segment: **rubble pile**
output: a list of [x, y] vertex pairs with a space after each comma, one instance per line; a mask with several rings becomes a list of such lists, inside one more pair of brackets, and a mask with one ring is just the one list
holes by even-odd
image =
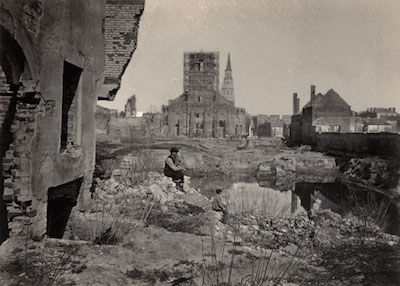
[[389, 161], [384, 159], [372, 157], [366, 158], [351, 158], [343, 167], [343, 177], [355, 181], [359, 181], [369, 185], [384, 189], [395, 188], [399, 186], [398, 184], [400, 177], [399, 167], [397, 162]]
[[234, 218], [239, 224], [238, 229], [243, 242], [270, 249], [280, 249], [292, 244], [301, 247], [315, 247], [323, 249], [340, 246], [342, 243], [354, 245], [355, 244], [380, 241], [388, 241], [398, 242], [398, 237], [386, 234], [372, 221], [366, 222], [359, 218], [353, 215], [342, 216], [329, 210], [319, 210], [312, 214], [300, 214], [294, 217], [278, 218], [271, 218], [259, 217], [252, 215]]
[[300, 244], [302, 240], [311, 236], [314, 231], [314, 225], [313, 221], [309, 220], [306, 215], [301, 214], [295, 217], [279, 218], [266, 218], [254, 216], [252, 215], [237, 219], [240, 223], [239, 231], [241, 237], [243, 237], [244, 241], [249, 243], [270, 249], [278, 249], [286, 246], [291, 243], [296, 245]]
[[293, 186], [297, 182], [322, 183], [330, 183], [335, 181], [339, 171], [334, 158], [320, 153], [307, 151], [301, 152], [291, 151], [278, 154], [259, 164], [256, 174], [257, 179], [261, 181], [273, 181], [276, 187], [289, 188]]

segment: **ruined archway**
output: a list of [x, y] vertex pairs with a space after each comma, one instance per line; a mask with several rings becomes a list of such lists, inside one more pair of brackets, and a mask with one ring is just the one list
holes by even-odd
[[0, 26], [0, 115], [0, 164], [1, 168], [0, 173], [0, 244], [8, 237], [8, 220], [12, 217], [12, 213], [7, 212], [7, 204], [12, 203], [14, 190], [13, 192], [12, 178], [13, 156], [14, 151], [10, 150], [10, 146], [13, 141], [13, 135], [11, 128], [16, 112], [17, 94], [24, 80], [32, 80], [31, 72], [25, 56], [21, 47], [11, 35], [4, 27]]

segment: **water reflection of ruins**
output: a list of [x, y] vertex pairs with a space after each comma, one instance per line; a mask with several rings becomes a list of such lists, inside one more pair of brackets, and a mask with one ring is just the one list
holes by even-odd
[[340, 182], [328, 183], [297, 183], [293, 186], [283, 190], [278, 190], [274, 189], [274, 183], [270, 181], [260, 181], [258, 182], [254, 179], [226, 178], [217, 177], [213, 178], [192, 178], [192, 185], [201, 189], [201, 192], [209, 197], [213, 196], [215, 189], [220, 188], [226, 190], [224, 196], [232, 208], [233, 212], [259, 213], [271, 217], [290, 216], [297, 215], [301, 213], [310, 213], [317, 210], [326, 209], [342, 215], [357, 210], [363, 209], [364, 213], [380, 215], [379, 220], [384, 224], [386, 232], [398, 235], [400, 234], [400, 218], [399, 211], [395, 203], [383, 194], [371, 191], [352, 189]]

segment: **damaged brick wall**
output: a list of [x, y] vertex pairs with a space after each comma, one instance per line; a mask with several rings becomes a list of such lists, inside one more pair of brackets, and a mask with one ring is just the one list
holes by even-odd
[[[95, 162], [95, 107], [105, 79], [112, 84], [115, 93], [123, 72], [136, 46], [137, 29], [140, 16], [144, 7], [144, 1], [110, 1], [18, 0], [12, 1], [0, 0], [0, 65], [4, 70], [5, 77], [0, 77], [0, 121], [2, 129], [0, 157], [2, 170], [2, 176], [0, 182], [0, 232], [7, 235], [0, 237], [1, 244], [8, 234], [6, 229], [11, 228], [11, 234], [21, 232], [26, 221], [31, 224], [30, 235], [39, 239], [49, 230], [48, 219], [54, 219], [54, 204], [49, 208], [49, 200], [55, 199], [49, 194], [62, 187], [61, 197], [57, 196], [57, 202], [66, 207], [64, 213], [69, 214], [76, 202], [79, 209], [85, 206], [85, 198], [90, 198], [90, 190]], [[79, 71], [73, 84], [74, 90], [67, 97], [69, 84], [63, 85], [70, 77], [64, 77], [65, 67], [69, 64]], [[109, 56], [105, 69], [105, 49], [113, 45], [117, 48], [108, 50]], [[67, 106], [63, 102], [63, 98], [73, 99]], [[63, 230], [55, 232], [54, 237], [61, 237]], [[61, 220], [69, 220], [66, 214]], [[67, 148], [62, 148], [65, 140]], [[73, 183], [79, 178], [79, 184]], [[5, 212], [5, 203], [9, 213]], [[106, 20], [106, 9], [109, 16]], [[107, 21], [114, 19], [114, 23]], [[61, 186], [74, 186], [66, 188]]]
[[[7, 83], [12, 91], [10, 95], [0, 95], [0, 121], [8, 123], [2, 137], [1, 160], [4, 177], [1, 178], [0, 223], [1, 233], [7, 231], [2, 224], [6, 218], [3, 197], [8, 206], [8, 226], [11, 230], [11, 234], [20, 232], [26, 219], [31, 224], [30, 235], [40, 239], [46, 232], [49, 211], [48, 207], [49, 193], [57, 187], [70, 184], [80, 177], [80, 184], [74, 184], [74, 189], [67, 188], [65, 193], [73, 192], [79, 209], [84, 205], [85, 198], [90, 198], [89, 190], [91, 186], [95, 162], [95, 106], [105, 78], [116, 77], [104, 71], [105, 45], [106, 1], [22, 0], [0, 0], [0, 28], [1, 36], [0, 65], [4, 70]], [[63, 114], [63, 100], [67, 87], [62, 84], [67, 80], [63, 76], [67, 62], [81, 71], [77, 77], [77, 89], [70, 105]], [[121, 26], [123, 33], [118, 35], [136, 46], [137, 25], [142, 11], [137, 10], [135, 16], [123, 19], [127, 27]], [[113, 59], [115, 70], [120, 63], [118, 81], [129, 59], [116, 53], [117, 58]], [[108, 1], [107, 6], [115, 4], [121, 9], [125, 9], [127, 5], [136, 5], [138, 1]], [[67, 140], [74, 148], [62, 148], [64, 126]], [[66, 194], [64, 202], [70, 206], [74, 204]], [[135, 48], [129, 47], [125, 54], [130, 56]], [[0, 243], [4, 241], [4, 237], [0, 237]], [[116, 9], [115, 15], [120, 15]], [[118, 84], [112, 88], [119, 88]], [[56, 236], [61, 237], [58, 231]], [[127, 33], [130, 28], [131, 34]]]
[[140, 18], [144, 9], [144, 0], [106, 0], [106, 15], [104, 23], [105, 55], [104, 87], [103, 91], [99, 96], [99, 100], [113, 100], [118, 89], [119, 89], [122, 76], [136, 48], [138, 31]]
[[13, 140], [8, 149], [5, 156], [6, 162], [3, 162], [4, 185], [5, 185], [3, 197], [3, 201], [6, 203], [10, 230], [17, 234], [23, 231], [22, 227], [27, 217], [31, 217], [35, 215], [35, 209], [32, 205], [32, 201], [33, 197], [31, 179], [32, 167], [32, 152], [31, 148], [33, 139], [35, 135], [37, 126], [36, 127], [37, 116], [43, 112], [42, 106], [43, 102], [39, 96], [32, 93], [27, 94], [21, 89], [16, 96], [16, 103], [14, 119], [10, 129]]
[[6, 204], [2, 199], [4, 191], [5, 186], [4, 181], [4, 173], [2, 170], [3, 163], [6, 167], [12, 163], [12, 158], [8, 155], [6, 158], [6, 151], [9, 147], [12, 141], [12, 135], [10, 129], [11, 124], [12, 124], [15, 112], [15, 100], [11, 91], [10, 93], [10, 86], [7, 82], [5, 75], [0, 65], [0, 242], [8, 238], [7, 225], [8, 218], [7, 217]]

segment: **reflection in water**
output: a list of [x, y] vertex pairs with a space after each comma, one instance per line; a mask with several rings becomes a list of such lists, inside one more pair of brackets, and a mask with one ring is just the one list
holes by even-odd
[[300, 202], [292, 191], [277, 191], [270, 188], [260, 187], [258, 183], [246, 183], [241, 182], [237, 183], [234, 183], [231, 188], [224, 192], [224, 196], [231, 213], [236, 214], [259, 214], [268, 217], [285, 217], [305, 212], [305, 209], [300, 204]]
[[234, 183], [242, 182], [243, 183], [257, 183], [257, 180], [255, 178], [247, 176], [235, 177], [214, 176], [210, 177], [192, 177], [190, 181], [190, 185], [201, 192], [201, 193], [209, 198], [215, 195], [215, 190], [218, 189], [227, 190], [232, 187]]
[[376, 212], [382, 217], [378, 218], [386, 225], [386, 230], [388, 233], [400, 235], [400, 219], [399, 210], [393, 202], [382, 194], [370, 191], [361, 190], [359, 191], [351, 190], [345, 185], [339, 182], [331, 183], [297, 183], [292, 190], [280, 191], [273, 189], [273, 182], [265, 181], [257, 182], [254, 178], [216, 177], [209, 178], [192, 178], [191, 183], [193, 187], [200, 189], [203, 194], [210, 198], [215, 194], [215, 190], [219, 188], [225, 190], [223, 197], [227, 202], [232, 213], [236, 213], [259, 214], [270, 217], [285, 217], [318, 209], [329, 209], [340, 214], [344, 214], [356, 208], [364, 208], [364, 211], [373, 213]]

